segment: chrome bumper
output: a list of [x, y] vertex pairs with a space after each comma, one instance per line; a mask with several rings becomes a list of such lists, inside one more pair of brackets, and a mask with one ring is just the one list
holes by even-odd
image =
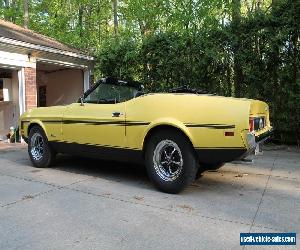
[[245, 154], [244, 154], [242, 158], [244, 158], [248, 156], [249, 155], [254, 153], [257, 146], [263, 143], [272, 135], [273, 131], [273, 129], [271, 129], [255, 137], [254, 133], [248, 133], [247, 136], [247, 140], [249, 147]]
[[261, 134], [257, 136], [255, 136], [255, 139], [256, 143], [262, 143], [268, 139], [273, 133], [273, 128], [271, 128], [271, 129], [262, 134]]

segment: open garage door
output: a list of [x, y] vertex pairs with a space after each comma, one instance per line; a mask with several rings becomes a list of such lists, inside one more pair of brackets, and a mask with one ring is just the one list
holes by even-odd
[[5, 140], [6, 136], [9, 132], [11, 127], [17, 128], [18, 121], [20, 114], [19, 87], [18, 70], [15, 70], [0, 68], [0, 140]]
[[43, 107], [59, 105], [64, 105], [72, 103], [77, 101], [84, 91], [84, 79], [85, 73], [83, 69], [73, 68], [69, 68], [64, 66], [39, 62], [37, 64], [37, 92], [38, 106]]

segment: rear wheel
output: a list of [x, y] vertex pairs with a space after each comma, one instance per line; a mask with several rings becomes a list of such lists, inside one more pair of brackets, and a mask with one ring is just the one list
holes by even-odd
[[28, 151], [32, 164], [36, 167], [41, 168], [50, 167], [54, 160], [56, 155], [54, 151], [50, 146], [48, 142], [47, 138], [44, 132], [41, 127], [37, 126], [35, 126], [30, 130], [29, 134], [28, 143]]
[[198, 168], [193, 148], [189, 140], [178, 131], [170, 129], [164, 129], [153, 134], [147, 144], [145, 158], [147, 170], [149, 177], [156, 187], [160, 190], [167, 193], [178, 193], [193, 182]]

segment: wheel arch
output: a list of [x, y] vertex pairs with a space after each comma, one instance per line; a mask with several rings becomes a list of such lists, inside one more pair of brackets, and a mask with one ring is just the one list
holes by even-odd
[[45, 133], [48, 138], [47, 133], [45, 127], [41, 121], [37, 120], [33, 120], [33, 122], [32, 120], [28, 126], [27, 132], [28, 138], [29, 136], [30, 130], [35, 126], [39, 126]]
[[143, 141], [142, 147], [143, 157], [144, 157], [146, 147], [148, 142], [152, 135], [158, 131], [166, 129], [171, 129], [177, 131], [181, 134], [186, 138], [187, 138], [193, 148], [194, 148], [194, 143], [193, 145], [192, 137], [189, 131], [185, 125], [184, 127], [184, 124], [177, 123], [163, 122], [159, 122], [161, 123], [151, 124], [153, 125], [149, 127], [145, 134]]

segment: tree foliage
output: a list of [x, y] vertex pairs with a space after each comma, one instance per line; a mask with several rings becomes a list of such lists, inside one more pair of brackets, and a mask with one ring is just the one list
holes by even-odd
[[[226, 96], [246, 97], [264, 100], [270, 104], [272, 121], [276, 130], [275, 139], [284, 142], [300, 142], [300, 81], [299, 74], [300, 56], [299, 52], [300, 40], [300, 1], [290, 0], [150, 0], [26, 0], [29, 4], [29, 28], [86, 51], [97, 57], [96, 69], [97, 75], [107, 75], [142, 80], [150, 90], [157, 91], [183, 84], [187, 84]], [[0, 0], [0, 17], [18, 24], [24, 25], [23, 11], [24, 0]]]

